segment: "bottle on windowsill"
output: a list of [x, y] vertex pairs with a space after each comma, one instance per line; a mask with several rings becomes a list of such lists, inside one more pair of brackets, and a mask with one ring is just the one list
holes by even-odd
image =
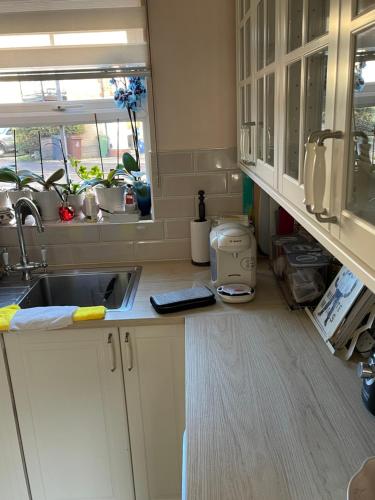
[[137, 208], [137, 204], [136, 195], [132, 185], [128, 184], [127, 187], [125, 197], [125, 212], [128, 213], [132, 213], [136, 212]]

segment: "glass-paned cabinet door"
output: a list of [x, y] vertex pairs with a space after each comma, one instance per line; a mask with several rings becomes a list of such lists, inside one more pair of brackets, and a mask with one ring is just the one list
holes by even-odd
[[260, 70], [264, 67], [264, 19], [265, 21], [264, 14], [264, 0], [260, 0], [257, 6], [256, 22], [257, 26], [257, 38], [256, 42], [257, 52], [257, 69]]
[[288, 22], [287, 31], [288, 35], [287, 42], [287, 49], [289, 53], [302, 45], [303, 18], [303, 8], [304, 0], [288, 0]]
[[276, 0], [268, 0], [266, 5], [267, 9], [266, 18], [266, 45], [265, 62], [266, 66], [273, 63], [275, 60], [275, 46], [276, 28], [275, 24], [276, 16]]
[[[283, 0], [287, 8], [284, 17], [284, 31], [287, 37], [282, 42], [282, 52], [280, 65], [283, 69], [284, 81], [284, 89], [282, 93], [283, 107], [279, 122], [283, 135], [281, 151], [282, 158], [279, 170], [279, 189], [287, 199], [293, 202], [297, 207], [306, 212], [304, 202], [304, 169], [305, 145], [312, 133], [333, 127], [336, 77], [337, 73], [338, 21], [340, 6], [339, 0]], [[326, 210], [330, 210], [331, 154], [332, 145], [328, 145], [326, 158], [327, 171], [324, 202], [328, 204]], [[334, 21], [331, 27], [331, 17]]]
[[268, 165], [274, 166], [274, 143], [275, 121], [274, 119], [275, 115], [275, 77], [274, 72], [266, 76], [265, 102], [266, 106], [265, 113], [265, 128], [266, 132], [265, 149], [265, 160]]
[[328, 53], [327, 48], [312, 54], [305, 58], [305, 64], [306, 75], [305, 80], [305, 88], [304, 131], [304, 144], [306, 144], [311, 134], [316, 131], [326, 129], [326, 108], [327, 86], [327, 75]]
[[353, 9], [354, 15], [358, 15], [363, 13], [368, 10], [375, 8], [375, 1], [373, 0], [357, 0], [354, 2]]
[[260, 78], [257, 82], [257, 125], [256, 144], [257, 142], [256, 156], [257, 160], [264, 161], [264, 79]]
[[251, 4], [250, 0], [237, 0], [237, 94], [238, 110], [237, 114], [238, 130], [238, 158], [241, 163], [249, 167], [254, 164], [254, 135], [255, 123], [252, 117], [252, 87], [251, 83], [252, 75], [252, 62], [253, 58], [252, 54], [253, 46], [252, 39], [253, 35], [252, 30]]
[[301, 61], [297, 61], [289, 65], [287, 69], [286, 102], [286, 144], [285, 167], [285, 171], [287, 175], [297, 180], [299, 175], [300, 139], [300, 112], [301, 90]]
[[328, 29], [329, 14], [330, 4], [329, 0], [308, 0], [307, 25], [307, 40], [311, 41], [327, 33]]
[[[374, 272], [375, 268], [375, 109], [375, 5], [371, 2], [344, 2], [341, 22], [350, 28], [341, 34], [339, 61], [339, 70], [343, 77], [339, 82], [337, 100], [336, 122], [344, 125], [344, 141], [337, 141], [335, 159], [335, 169], [337, 181], [337, 188], [336, 192], [338, 221], [335, 230], [342, 242]], [[353, 12], [360, 12], [360, 6], [364, 11], [362, 15], [353, 16]], [[373, 8], [368, 10], [371, 3]]]
[[350, 147], [348, 151], [348, 171], [346, 201], [346, 207], [352, 212], [375, 226], [375, 144], [374, 140], [375, 126], [375, 25], [357, 34], [354, 39], [354, 50], [352, 94], [351, 119], [351, 134]]
[[331, 0], [288, 0], [287, 9], [287, 53], [295, 50], [307, 43], [328, 33], [329, 27], [330, 6]]
[[255, 118], [255, 164], [254, 172], [263, 180], [272, 186], [276, 186], [277, 178], [275, 171], [275, 141], [276, 89], [276, 74], [275, 70], [276, 62], [276, 21], [279, 7], [277, 0], [253, 0], [252, 5], [256, 27], [256, 66], [254, 74], [255, 86], [254, 104]]

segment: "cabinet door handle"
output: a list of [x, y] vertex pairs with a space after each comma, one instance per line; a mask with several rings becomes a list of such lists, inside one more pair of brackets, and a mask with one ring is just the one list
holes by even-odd
[[126, 332], [125, 337], [125, 350], [127, 363], [127, 367], [128, 371], [131, 371], [133, 367], [133, 362], [132, 349], [130, 339], [130, 333], [128, 332]]
[[108, 334], [107, 344], [109, 351], [110, 360], [111, 364], [111, 372], [114, 372], [116, 369], [116, 364], [115, 347], [113, 341], [113, 334], [111, 333]]
[[326, 185], [326, 172], [325, 153], [326, 149], [324, 145], [324, 141], [329, 138], [336, 139], [342, 139], [344, 134], [340, 131], [333, 131], [329, 129], [321, 131], [316, 131], [311, 134], [309, 138], [306, 146], [305, 165], [304, 178], [305, 198], [304, 202], [308, 212], [314, 214], [317, 220], [322, 223], [338, 223], [337, 216], [327, 216], [327, 210], [324, 208], [323, 203]]
[[312, 188], [313, 178], [313, 166], [315, 155], [315, 143], [307, 142], [305, 146], [304, 172], [304, 192], [305, 196], [304, 203], [308, 212], [313, 213], [312, 209], [313, 203], [313, 192]]

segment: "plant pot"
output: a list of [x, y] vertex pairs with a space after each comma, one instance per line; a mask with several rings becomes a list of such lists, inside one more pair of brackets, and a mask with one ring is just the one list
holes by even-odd
[[84, 195], [85, 194], [82, 193], [78, 194], [69, 194], [67, 197], [67, 202], [71, 205], [74, 210], [75, 214], [75, 217], [79, 217], [81, 214], [84, 199]]
[[33, 193], [33, 198], [37, 205], [40, 212], [41, 217], [43, 221], [59, 221], [59, 208], [61, 204], [61, 200], [56, 191], [42, 191]]
[[12, 207], [11, 206], [11, 205], [8, 195], [7, 191], [0, 191], [0, 209], [4, 209]]
[[99, 207], [103, 209], [102, 213], [104, 218], [108, 218], [110, 214], [104, 211], [105, 210], [109, 212], [120, 212], [125, 210], [125, 204], [124, 199], [126, 187], [125, 185], [123, 186], [119, 186], [108, 188], [103, 187], [99, 187], [99, 186], [95, 188], [96, 195]]
[[23, 197], [25, 198], [32, 199], [32, 191], [28, 190], [9, 190], [7, 192], [10, 204], [11, 204], [12, 208], [18, 200], [19, 199]]
[[135, 184], [135, 190], [137, 198], [137, 201], [138, 207], [141, 213], [141, 216], [147, 216], [150, 214], [151, 210], [151, 192], [150, 185], [148, 184], [142, 184], [140, 187]]

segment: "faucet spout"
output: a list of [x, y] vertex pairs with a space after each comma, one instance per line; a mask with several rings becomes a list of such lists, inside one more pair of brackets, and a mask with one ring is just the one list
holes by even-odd
[[24, 206], [28, 207], [32, 214], [35, 220], [36, 225], [38, 232], [43, 232], [44, 228], [39, 211], [34, 202], [32, 202], [29, 198], [23, 197], [18, 199], [14, 206], [15, 215], [16, 217], [21, 215], [21, 208]]
[[[17, 233], [20, 250], [20, 264], [17, 266], [13, 266], [15, 270], [21, 270], [23, 274], [23, 279], [27, 281], [31, 281], [31, 270], [42, 267], [40, 264], [34, 263], [30, 263], [27, 253], [23, 229], [22, 222], [21, 210], [23, 206], [28, 207], [34, 217], [37, 229], [39, 233], [44, 232], [44, 227], [38, 210], [35, 204], [28, 198], [23, 197], [18, 199], [14, 206], [15, 218], [16, 219]], [[47, 263], [43, 263], [44, 268]]]

